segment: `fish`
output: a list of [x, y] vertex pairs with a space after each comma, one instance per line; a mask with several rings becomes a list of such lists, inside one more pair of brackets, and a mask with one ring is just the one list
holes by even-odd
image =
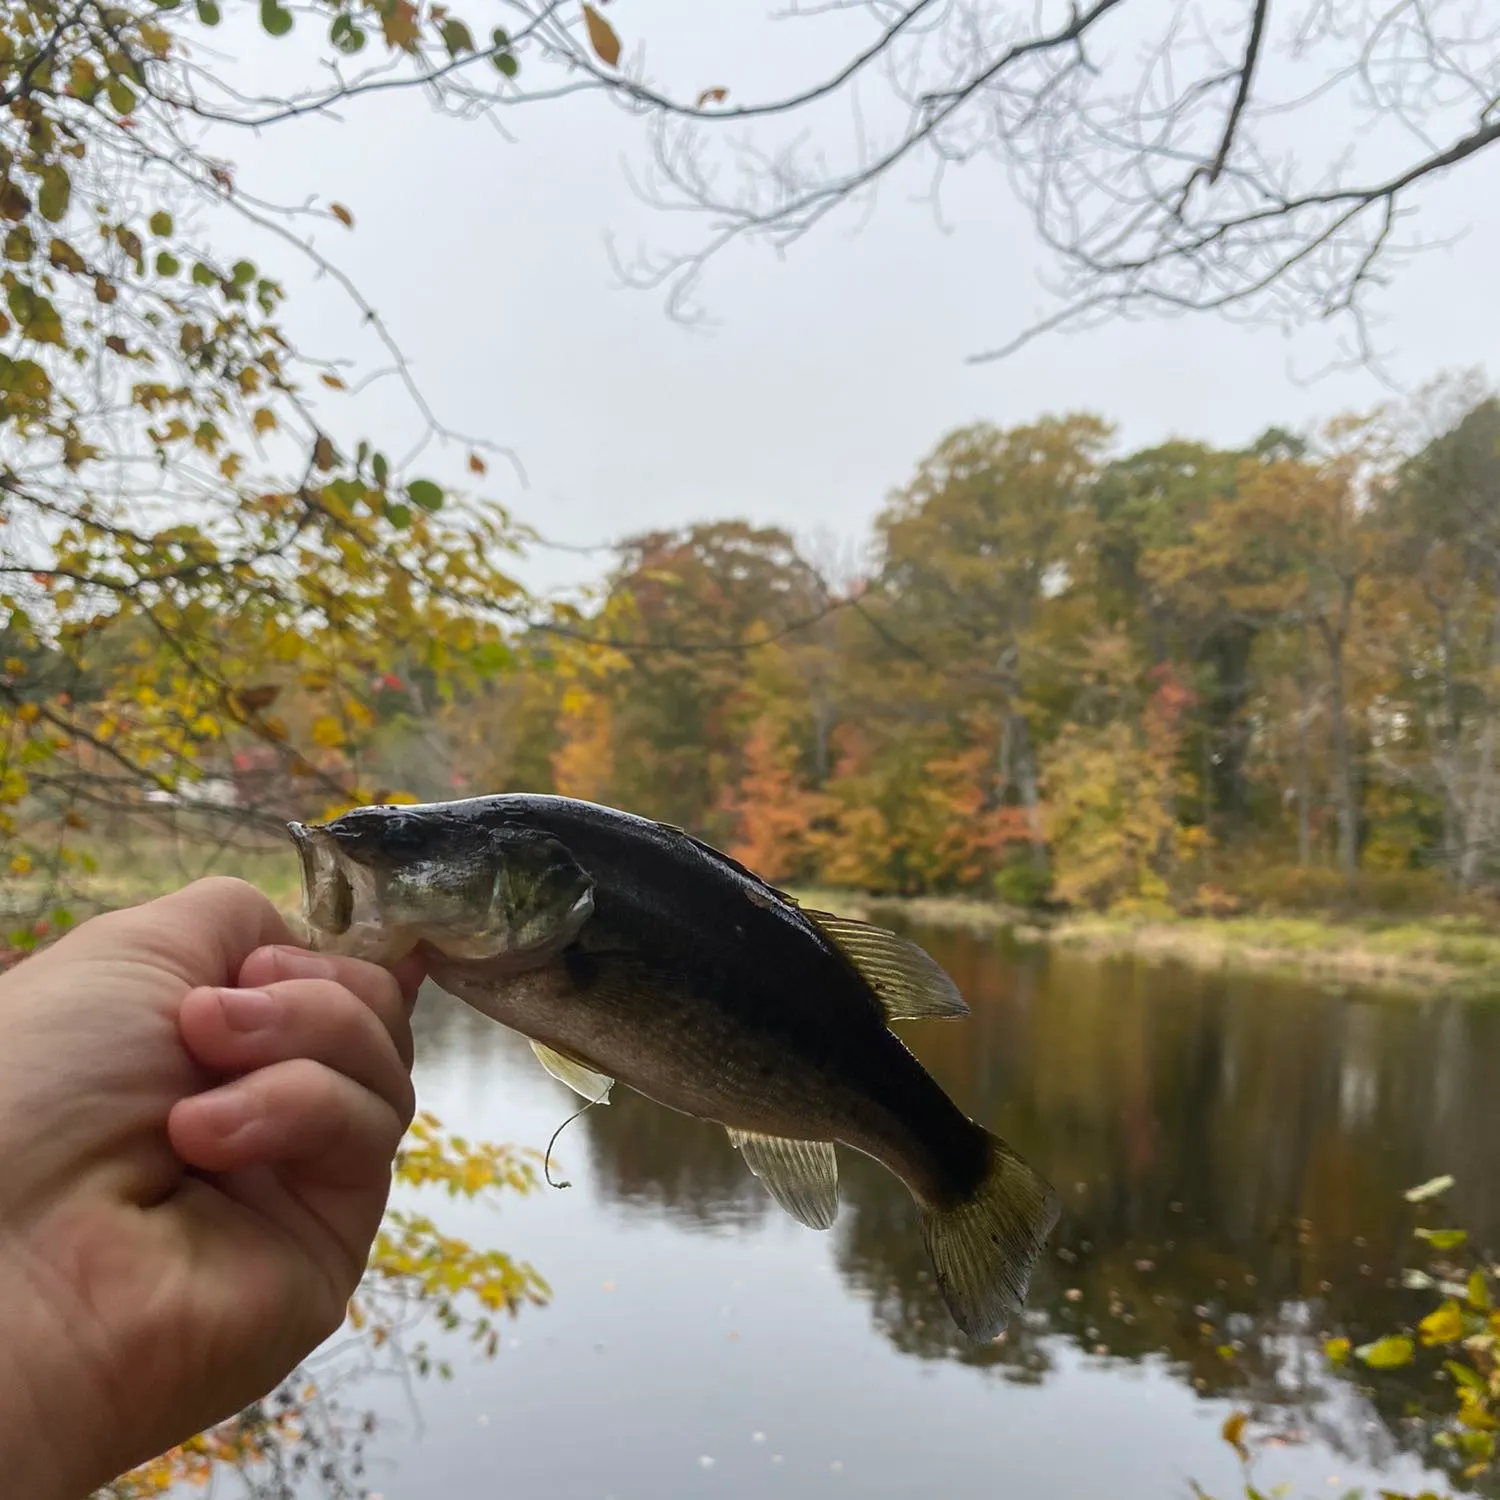
[[419, 950], [434, 982], [467, 1005], [528, 1038], [542, 1066], [588, 1101], [603, 1104], [620, 1084], [666, 1107], [720, 1125], [777, 1204], [806, 1226], [827, 1230], [838, 1215], [836, 1144], [870, 1156], [901, 1180], [912, 1196], [938, 1287], [957, 1327], [973, 1342], [993, 1341], [1022, 1309], [1035, 1265], [1060, 1214], [1057, 1193], [1009, 1144], [964, 1115], [891, 1028], [891, 1021], [965, 1017], [969, 1010], [951, 977], [917, 944], [877, 926], [801, 905], [723, 852], [675, 826], [595, 803], [550, 795], [509, 793], [446, 802], [358, 807], [324, 823], [288, 825], [302, 863], [304, 920], [312, 947], [389, 964]]

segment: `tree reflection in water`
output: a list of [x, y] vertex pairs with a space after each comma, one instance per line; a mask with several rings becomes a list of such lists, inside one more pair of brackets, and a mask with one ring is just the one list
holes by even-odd
[[[980, 1368], [1012, 1382], [1044, 1382], [1063, 1340], [1099, 1361], [1159, 1362], [1203, 1395], [1230, 1397], [1288, 1439], [1315, 1434], [1349, 1457], [1379, 1463], [1401, 1448], [1431, 1459], [1428, 1374], [1382, 1375], [1365, 1402], [1328, 1369], [1321, 1343], [1335, 1329], [1361, 1343], [1421, 1315], [1427, 1305], [1399, 1282], [1402, 1267], [1420, 1260], [1402, 1190], [1442, 1170], [1458, 1178], [1450, 1208], [1480, 1243], [1500, 1244], [1500, 1132], [1493, 1128], [1493, 1080], [1500, 1065], [1500, 1007], [1439, 999], [1361, 1001], [1286, 982], [1081, 958], [930, 931], [920, 937], [954, 976], [974, 1009], [968, 1021], [903, 1027], [911, 1046], [965, 1110], [1013, 1143], [1056, 1182], [1065, 1211], [1023, 1316], [998, 1344], [976, 1349], [960, 1339], [937, 1294], [906, 1190], [873, 1162], [841, 1151], [841, 1215], [833, 1233], [838, 1269], [886, 1338], [905, 1354]], [[717, 1128], [686, 1119], [621, 1090], [610, 1109], [583, 1116], [601, 1193], [713, 1229], [756, 1223], [774, 1210]]]

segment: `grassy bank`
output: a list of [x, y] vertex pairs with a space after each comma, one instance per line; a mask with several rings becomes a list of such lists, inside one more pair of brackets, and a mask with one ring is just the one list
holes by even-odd
[[[1004, 934], [1021, 943], [1045, 943], [1102, 956], [1132, 955], [1148, 961], [1179, 961], [1205, 970], [1236, 969], [1272, 972], [1335, 984], [1353, 984], [1428, 993], [1435, 989], [1500, 997], [1500, 928], [1478, 916], [1366, 917], [1335, 919], [1314, 915], [1250, 915], [1223, 917], [1044, 915], [996, 902], [964, 897], [889, 897], [832, 889], [799, 889], [794, 893], [804, 904], [876, 921], [888, 920], [983, 934]], [[300, 870], [292, 848], [269, 841], [232, 849], [197, 840], [158, 837], [123, 845], [99, 844], [92, 850], [97, 868], [86, 875], [76, 870], [68, 884], [79, 918], [100, 907], [131, 904], [176, 888], [202, 874], [235, 874], [255, 884], [286, 912], [299, 906]], [[41, 892], [40, 882], [10, 880], [9, 896], [20, 903]]]
[[1207, 970], [1231, 968], [1272, 972], [1336, 983], [1425, 992], [1434, 989], [1500, 997], [1500, 930], [1476, 917], [1437, 917], [1395, 921], [1373, 917], [1335, 921], [1316, 916], [1150, 917], [1096, 915], [1042, 916], [998, 903], [958, 897], [898, 898], [823, 889], [796, 892], [805, 904], [869, 920], [895, 919], [931, 927], [965, 930], [979, 934], [1004, 932], [1020, 942], [1040, 942], [1101, 955], [1132, 955], [1148, 961], [1177, 961]]

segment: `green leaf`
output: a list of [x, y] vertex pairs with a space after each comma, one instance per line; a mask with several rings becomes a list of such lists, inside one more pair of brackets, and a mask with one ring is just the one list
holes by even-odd
[[1380, 1369], [1398, 1368], [1410, 1363], [1414, 1356], [1415, 1345], [1410, 1337], [1393, 1334], [1353, 1350], [1356, 1356], [1371, 1368]]
[[260, 19], [264, 30], [273, 37], [279, 37], [287, 34], [293, 28], [293, 17], [290, 11], [286, 10], [275, 0], [260, 0]]
[[221, 12], [216, 0], [196, 0], [196, 9], [198, 17], [201, 23], [210, 27], [218, 25], [221, 19]]
[[1474, 1389], [1487, 1390], [1487, 1382], [1472, 1368], [1453, 1360], [1444, 1360], [1444, 1367], [1456, 1382]]
[[246, 260], [241, 260], [236, 262], [232, 268], [231, 278], [233, 285], [242, 286], [253, 280], [256, 274], [255, 264]]
[[1491, 1307], [1491, 1298], [1483, 1270], [1479, 1267], [1475, 1267], [1469, 1278], [1467, 1286], [1467, 1303], [1472, 1309], [1483, 1312], [1489, 1311]]
[[60, 317], [52, 303], [29, 287], [18, 283], [11, 287], [7, 296], [7, 303], [15, 319], [20, 335], [37, 343], [62, 345], [64, 341]]
[[1467, 1240], [1467, 1232], [1461, 1229], [1436, 1229], [1418, 1228], [1414, 1232], [1417, 1237], [1426, 1241], [1439, 1251], [1455, 1249], [1465, 1244]]
[[372, 459], [372, 471], [377, 484], [383, 487], [386, 483], [388, 476], [388, 463], [386, 458], [382, 453], [376, 452]]
[[421, 479], [410, 482], [405, 492], [412, 503], [424, 510], [434, 512], [442, 507], [444, 496], [442, 488], [430, 480]]
[[137, 97], [134, 91], [126, 81], [118, 76], [111, 76], [106, 85], [106, 92], [111, 104], [119, 115], [125, 116], [133, 112], [137, 102]]
[[155, 263], [157, 273], [164, 277], [171, 277], [176, 275], [180, 269], [180, 262], [176, 256], [165, 250], [158, 253]]
[[4, 258], [9, 261], [21, 263], [30, 262], [35, 252], [35, 241], [29, 229], [24, 225], [17, 225], [7, 232], [4, 242]]
[[343, 55], [352, 55], [362, 50], [366, 43], [365, 33], [355, 25], [351, 17], [346, 14], [341, 14], [334, 19], [330, 29], [330, 41]]
[[504, 28], [495, 27], [492, 32], [492, 46], [491, 61], [498, 71], [506, 77], [515, 77], [519, 69], [519, 65], [514, 55], [510, 50], [510, 39]]
[[220, 279], [217, 272], [211, 267], [199, 260], [194, 266], [191, 276], [193, 283], [202, 287], [212, 287], [217, 285]]
[[1454, 1185], [1455, 1179], [1452, 1175], [1442, 1175], [1433, 1178], [1405, 1192], [1404, 1197], [1410, 1203], [1424, 1202], [1441, 1195]]
[[400, 531], [410, 527], [412, 520], [412, 513], [410, 508], [404, 504], [397, 502], [392, 502], [386, 506], [385, 515], [392, 525]]
[[159, 209], [152, 214], [149, 220], [149, 225], [151, 232], [159, 237], [164, 237], [169, 235], [173, 232], [174, 222], [172, 215], [167, 211]]
[[52, 223], [57, 223], [66, 215], [71, 195], [71, 182], [68, 172], [61, 165], [50, 164], [41, 171], [41, 184], [37, 199], [38, 208], [44, 219]]
[[472, 52], [474, 48], [474, 40], [469, 28], [460, 20], [455, 17], [449, 17], [440, 25], [440, 33], [451, 57], [456, 57], [463, 52]]

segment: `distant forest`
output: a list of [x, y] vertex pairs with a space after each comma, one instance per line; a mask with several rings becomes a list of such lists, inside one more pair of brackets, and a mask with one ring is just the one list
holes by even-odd
[[[1422, 911], [1481, 898], [1500, 865], [1500, 403], [1450, 381], [1410, 408], [1336, 421], [1314, 436], [1271, 429], [1241, 450], [1180, 439], [1117, 457], [1108, 423], [1088, 413], [958, 430], [943, 438], [878, 514], [863, 576], [829, 578], [786, 532], [728, 519], [628, 538], [586, 604], [550, 609], [475, 647], [466, 675], [448, 670], [462, 639], [437, 658], [388, 662], [365, 701], [331, 713], [320, 682], [305, 694], [296, 670], [277, 689], [275, 736], [309, 749], [289, 795], [301, 811], [317, 810], [333, 780], [425, 799], [524, 789], [553, 791], [625, 807], [693, 830], [782, 885], [830, 884], [886, 893], [975, 893], [1020, 903], [1226, 911], [1245, 905], [1361, 904]], [[240, 734], [217, 752], [232, 776], [277, 765]], [[104, 631], [93, 652], [119, 652], [119, 632]]]

